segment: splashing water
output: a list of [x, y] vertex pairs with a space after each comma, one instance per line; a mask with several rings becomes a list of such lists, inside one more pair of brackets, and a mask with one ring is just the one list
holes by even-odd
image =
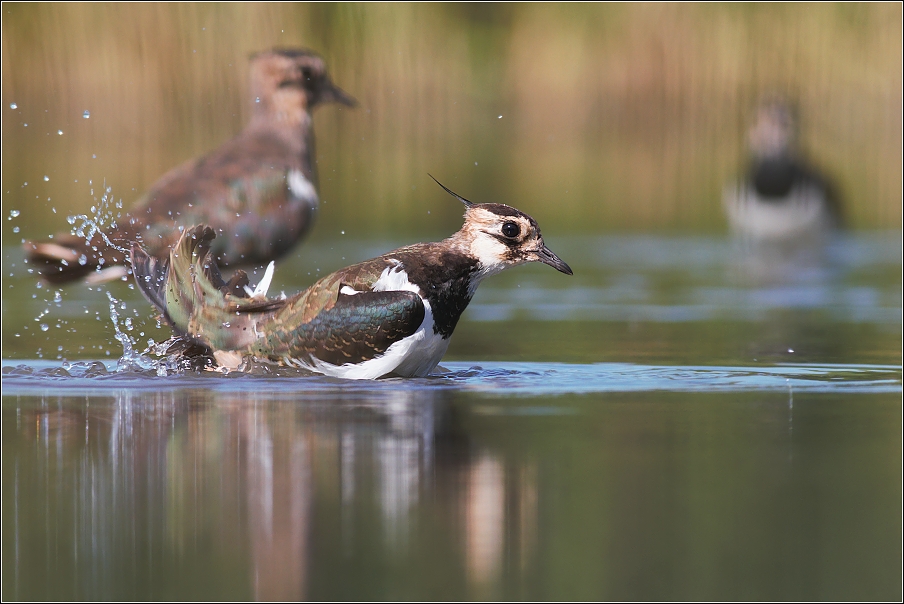
[[[105, 291], [109, 305], [109, 316], [113, 326], [115, 340], [122, 346], [122, 353], [117, 360], [115, 373], [153, 373], [161, 377], [183, 373], [198, 366], [189, 360], [172, 351], [170, 346], [180, 338], [172, 338], [163, 342], [157, 342], [152, 338], [148, 338], [146, 347], [141, 351], [138, 336], [144, 338], [144, 330], [137, 330], [132, 317], [124, 316], [129, 310], [125, 301], [117, 298], [109, 291]], [[104, 181], [101, 198], [95, 197], [89, 213], [67, 216], [71, 234], [85, 240], [90, 246], [95, 237], [101, 238], [108, 248], [123, 253], [127, 266], [130, 262], [131, 250], [113, 242], [106, 233], [116, 228], [116, 220], [122, 217], [123, 199], [115, 199], [110, 188]], [[61, 308], [63, 297], [61, 290], [52, 290], [44, 301], [48, 305], [34, 319], [40, 332], [49, 332], [52, 325], [47, 316], [51, 313], [51, 306]], [[7, 219], [12, 220], [20, 215], [20, 210], [11, 210]], [[100, 254], [98, 270], [102, 270], [107, 263]], [[77, 261], [81, 265], [87, 264], [88, 258], [82, 254]], [[39, 290], [44, 289], [45, 283], [39, 280], [34, 286]], [[159, 317], [156, 322], [156, 329], [164, 329]], [[141, 316], [137, 308], [131, 311], [135, 318]], [[57, 351], [63, 354], [63, 346], [57, 346]], [[41, 348], [36, 355], [43, 359]], [[139, 333], [134, 339], [129, 333]], [[61, 329], [61, 323], [57, 322], [56, 327]], [[95, 195], [93, 187], [90, 194]]]
[[126, 310], [126, 304], [118, 300], [108, 291], [106, 293], [109, 303], [110, 317], [113, 324], [115, 335], [115, 339], [121, 343], [123, 347], [123, 353], [118, 362], [118, 370], [121, 371], [132, 369], [137, 362], [136, 354], [134, 350], [134, 342], [129, 335], [125, 333], [120, 329], [119, 322], [119, 309]]
[[[95, 196], [96, 205], [91, 206], [92, 217], [84, 214], [67, 216], [67, 222], [73, 226], [71, 233], [86, 240], [88, 244], [98, 234], [108, 246], [124, 254], [128, 259], [130, 250], [124, 247], [114, 244], [104, 232], [109, 228], [114, 228], [116, 224], [115, 219], [121, 216], [120, 212], [116, 211], [114, 217], [114, 211], [123, 207], [122, 199], [116, 200], [112, 194], [112, 188], [104, 185], [104, 192], [99, 201]], [[105, 264], [101, 256], [99, 264], [101, 268]]]

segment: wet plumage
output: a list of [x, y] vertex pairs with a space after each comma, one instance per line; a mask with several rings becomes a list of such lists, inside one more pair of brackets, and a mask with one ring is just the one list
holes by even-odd
[[168, 259], [154, 258], [136, 245], [132, 251], [134, 273], [141, 290], [180, 336], [202, 346], [220, 363], [229, 356], [236, 365], [248, 357], [264, 359], [340, 377], [373, 379], [387, 375], [425, 376], [433, 370], [445, 352], [456, 325], [483, 278], [522, 263], [540, 261], [570, 275], [572, 270], [545, 246], [536, 222], [525, 213], [500, 204], [473, 204], [459, 197], [467, 206], [463, 228], [442, 242], [415, 244], [345, 268], [323, 278], [298, 295], [283, 299], [266, 298], [261, 292], [251, 290], [243, 272], [225, 283], [210, 253], [216, 235], [211, 228], [199, 226], [187, 231]]
[[[222, 266], [261, 264], [285, 254], [310, 230], [318, 205], [311, 110], [320, 103], [335, 102], [351, 106], [356, 102], [330, 81], [323, 60], [311, 51], [294, 49], [276, 49], [252, 56], [250, 74], [253, 117], [242, 133], [205, 156], [191, 160], [163, 175], [135, 204], [133, 208], [105, 233], [115, 247], [109, 247], [99, 234], [88, 243], [80, 237], [62, 233], [49, 242], [29, 242], [24, 245], [30, 261], [46, 280], [61, 283], [89, 275], [95, 270], [123, 264], [133, 241], [139, 243], [152, 256], [166, 257], [180, 235], [179, 228], [204, 223], [219, 233], [212, 252]], [[113, 270], [113, 277], [125, 273]]]

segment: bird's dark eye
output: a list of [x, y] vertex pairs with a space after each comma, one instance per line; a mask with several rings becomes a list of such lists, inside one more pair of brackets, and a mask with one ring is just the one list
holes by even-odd
[[305, 80], [310, 80], [312, 76], [312, 71], [311, 69], [306, 67], [302, 69], [302, 75]]
[[514, 222], [505, 222], [502, 227], [502, 232], [504, 236], [510, 238], [514, 238], [518, 236], [520, 232], [520, 228], [518, 224]]

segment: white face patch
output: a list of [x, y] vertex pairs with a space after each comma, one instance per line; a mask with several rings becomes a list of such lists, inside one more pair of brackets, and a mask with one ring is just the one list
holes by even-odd
[[508, 252], [508, 247], [497, 239], [483, 232], [478, 232], [475, 237], [470, 246], [469, 252], [473, 257], [477, 258], [480, 264], [487, 269], [498, 266], [497, 272], [501, 271], [505, 266], [502, 266], [503, 260]]
[[314, 207], [318, 207], [319, 199], [315, 187], [304, 175], [302, 171], [298, 170], [290, 170], [287, 175], [287, 182], [292, 195]]
[[474, 208], [467, 211], [465, 229], [469, 240], [467, 253], [478, 260], [480, 267], [472, 276], [469, 288], [472, 297], [482, 279], [497, 274], [507, 268], [525, 262], [511, 260], [511, 248], [493, 234], [502, 236], [501, 229], [506, 222], [513, 222], [519, 226], [522, 244], [525, 233], [532, 237], [530, 223], [522, 217], [514, 216], [502, 216], [481, 208]]

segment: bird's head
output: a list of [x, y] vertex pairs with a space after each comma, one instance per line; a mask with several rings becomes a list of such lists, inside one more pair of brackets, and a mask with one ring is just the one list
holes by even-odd
[[794, 108], [787, 102], [777, 97], [769, 96], [761, 100], [758, 107], [748, 132], [748, 142], [751, 152], [760, 159], [766, 159], [784, 156], [792, 152], [797, 139], [797, 121]]
[[537, 223], [531, 216], [507, 205], [494, 203], [475, 204], [460, 196], [436, 181], [444, 190], [466, 205], [465, 222], [459, 232], [452, 236], [451, 241], [457, 246], [479, 262], [484, 276], [497, 273], [509, 267], [530, 262], [542, 262], [567, 275], [573, 275], [571, 268], [546, 246]]
[[251, 57], [250, 77], [252, 102], [255, 113], [282, 113], [290, 118], [299, 112], [309, 112], [318, 104], [334, 102], [352, 107], [357, 104], [354, 98], [342, 90], [331, 81], [322, 58], [311, 50], [299, 49], [277, 48], [256, 54]]

